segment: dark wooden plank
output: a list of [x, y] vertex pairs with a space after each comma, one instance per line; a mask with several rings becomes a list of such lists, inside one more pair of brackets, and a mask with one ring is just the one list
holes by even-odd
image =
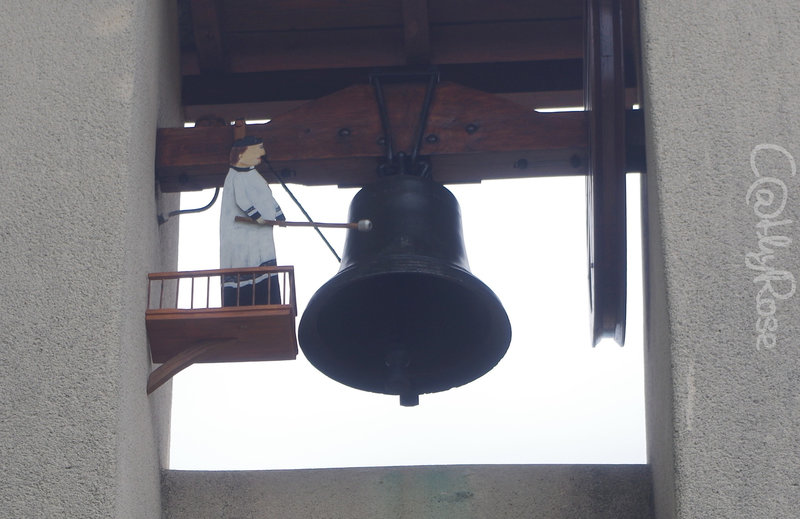
[[[397, 26], [402, 23], [401, 2], [393, 0], [273, 0], [266, 2], [260, 0], [229, 0], [223, 4], [223, 29], [227, 32], [240, 32], [294, 30], [298, 31], [335, 28]], [[430, 23], [470, 23], [488, 21], [578, 18], [582, 16], [582, 0], [541, 1], [519, 0], [429, 0]]]
[[562, 0], [558, 1], [546, 0], [541, 1], [522, 0], [429, 0], [429, 16], [432, 24], [449, 23], [467, 23], [512, 20], [531, 20], [571, 18], [580, 19], [583, 13], [583, 0]]
[[544, 22], [533, 21], [434, 26], [431, 27], [432, 62], [436, 64], [497, 62], [581, 59], [583, 52], [582, 22], [579, 18]]
[[[364, 68], [300, 70], [246, 74], [234, 74], [218, 77], [184, 76], [182, 85], [183, 103], [187, 105], [293, 101], [316, 99], [355, 84], [366, 84], [373, 67]], [[582, 59], [559, 60], [501, 63], [455, 64], [438, 66], [443, 81], [450, 81], [490, 93], [504, 93], [572, 90], [583, 90]]]
[[205, 74], [226, 72], [226, 67], [221, 31], [220, 30], [218, 8], [218, 0], [191, 0], [192, 23], [197, 54], [197, 65], [200, 73]]
[[299, 100], [295, 101], [264, 102], [256, 103], [240, 103], [218, 104], [190, 105], [184, 105], [184, 119], [189, 122], [194, 122], [205, 117], [212, 116], [219, 117], [229, 122], [239, 119], [254, 120], [270, 119], [277, 115], [281, 114], [296, 108], [305, 102], [305, 100]]
[[236, 0], [223, 3], [223, 31], [228, 32], [276, 31], [295, 31], [340, 28], [393, 26], [400, 27], [402, 22], [400, 1], [394, 0]]
[[[341, 69], [363, 67], [388, 67], [431, 62], [438, 65], [576, 59], [582, 58], [582, 23], [579, 18], [544, 22], [528, 21], [459, 25], [436, 25], [429, 28], [420, 13], [409, 20], [405, 27], [363, 28], [333, 31], [283, 32], [259, 32], [232, 34], [226, 36], [230, 73], [250, 73], [288, 70]], [[200, 55], [186, 50], [182, 55], [181, 68], [184, 75], [200, 74]], [[414, 3], [424, 3], [424, 0], [405, 0]]]
[[[307, 101], [288, 101], [284, 102], [245, 103], [218, 105], [184, 105], [184, 115], [187, 121], [195, 121], [200, 118], [213, 114], [227, 121], [232, 121], [238, 119], [254, 120], [269, 119], [298, 107]], [[565, 90], [563, 91], [527, 92], [503, 94], [496, 94], [502, 97], [529, 108], [540, 109], [546, 109], [583, 106], [584, 98], [582, 90]], [[626, 91], [626, 107], [630, 108], [638, 99], [637, 89], [629, 87]]]
[[[434, 178], [443, 183], [462, 183], [479, 182], [483, 180], [580, 175], [586, 175], [586, 148], [551, 150], [523, 150], [514, 152], [474, 153], [429, 156], [433, 166]], [[359, 187], [375, 181], [380, 157], [350, 157], [340, 159], [272, 161], [273, 168], [288, 182], [312, 186], [323, 185], [337, 185], [341, 187]], [[223, 165], [215, 167], [209, 166], [187, 169], [184, 176], [169, 171], [158, 177], [163, 192], [194, 191], [222, 186], [227, 168]], [[263, 175], [268, 182], [276, 182], [274, 175], [264, 170]]]
[[233, 34], [228, 37], [231, 50], [231, 72], [255, 72], [275, 70], [288, 70], [388, 66], [405, 65], [403, 45], [403, 27], [392, 27], [388, 28], [362, 28], [338, 31], [282, 32], [268, 32]]
[[428, 0], [402, 0], [403, 27], [405, 55], [407, 64], [412, 65], [426, 65], [430, 63], [431, 57], [430, 36], [428, 18]]

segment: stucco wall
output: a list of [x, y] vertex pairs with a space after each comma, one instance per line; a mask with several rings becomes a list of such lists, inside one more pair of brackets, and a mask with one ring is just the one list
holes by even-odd
[[[179, 124], [174, 2], [126, 1], [62, 2], [4, 1], [0, 25], [0, 130], [2, 185], [0, 192], [0, 299], [4, 304], [0, 317], [0, 517], [160, 517], [159, 449], [165, 454], [169, 389], [148, 400], [144, 390], [149, 366], [143, 317], [146, 272], [174, 267], [175, 248], [159, 246], [178, 242], [176, 222], [157, 227], [153, 169], [156, 126]], [[159, 202], [174, 206], [174, 197]]]
[[647, 359], [647, 403], [650, 461], [653, 467], [657, 518], [796, 517], [800, 508], [800, 306], [800, 297], [793, 292], [800, 265], [800, 178], [793, 174], [793, 160], [800, 157], [800, 97], [796, 79], [800, 76], [800, 4], [794, 0], [731, 1], [641, 0], [648, 151], [650, 272]]
[[471, 518], [626, 519], [647, 519], [651, 517], [649, 467], [642, 465], [557, 466], [553, 465], [528, 466], [468, 466], [369, 468], [278, 471], [205, 472], [171, 471], [164, 474], [164, 519], [249, 518], [313, 519], [332, 518], [363, 519], [467, 519]]

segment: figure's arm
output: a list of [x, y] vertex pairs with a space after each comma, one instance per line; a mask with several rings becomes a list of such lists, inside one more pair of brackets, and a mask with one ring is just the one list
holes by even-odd
[[285, 218], [280, 207], [273, 197], [270, 189], [267, 183], [261, 177], [249, 176], [238, 180], [241, 180], [235, 184], [235, 196], [236, 202], [240, 209], [244, 212], [253, 220], [259, 223], [263, 223], [268, 220], [273, 220], [284, 221]]

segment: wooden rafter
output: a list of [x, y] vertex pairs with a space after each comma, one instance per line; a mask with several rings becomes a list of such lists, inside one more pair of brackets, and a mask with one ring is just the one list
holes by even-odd
[[[518, 62], [560, 59], [581, 59], [582, 53], [581, 18], [550, 21], [529, 20], [496, 22], [478, 25], [435, 25], [428, 27], [427, 19], [423, 13], [425, 0], [405, 0], [403, 5], [412, 4], [404, 10], [405, 25], [309, 31], [236, 33], [227, 34], [225, 43], [230, 55], [230, 72], [240, 74], [288, 70], [344, 69], [362, 67], [385, 67], [434, 62], [439, 65], [490, 62]], [[183, 74], [192, 75], [200, 73], [200, 57], [197, 53], [183, 52], [181, 65]]]
[[[276, 102], [318, 99], [355, 84], [366, 84], [373, 67], [357, 68], [301, 70], [292, 70], [212, 77], [196, 76], [185, 76], [183, 82], [183, 102], [188, 105], [254, 102], [267, 99]], [[582, 90], [582, 59], [566, 59], [541, 61], [442, 65], [437, 67], [443, 80], [454, 82], [489, 93], [504, 93]]]
[[430, 63], [431, 56], [430, 35], [428, 17], [428, 0], [403, 0], [402, 5], [404, 36], [404, 42], [406, 61], [409, 65], [426, 65]]
[[218, 0], [191, 0], [192, 18], [195, 45], [197, 50], [196, 59], [197, 68], [201, 74], [223, 73], [227, 71], [219, 20], [219, 11]]

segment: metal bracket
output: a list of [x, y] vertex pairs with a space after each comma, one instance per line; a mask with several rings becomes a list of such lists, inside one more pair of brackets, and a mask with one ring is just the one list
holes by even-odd
[[[385, 160], [378, 165], [378, 176], [385, 176], [399, 174], [406, 174], [423, 177], [430, 177], [430, 165], [428, 161], [420, 158], [419, 154], [435, 88], [439, 81], [440, 77], [438, 69], [431, 69], [423, 72], [405, 71], [377, 71], [370, 74], [370, 82], [374, 88], [384, 136]], [[410, 154], [402, 151], [395, 154], [393, 147], [393, 139], [383, 87], [383, 79], [390, 78], [396, 81], [407, 81], [414, 78], [427, 76], [428, 80], [425, 96], [421, 108], [414, 141], [414, 147]]]

